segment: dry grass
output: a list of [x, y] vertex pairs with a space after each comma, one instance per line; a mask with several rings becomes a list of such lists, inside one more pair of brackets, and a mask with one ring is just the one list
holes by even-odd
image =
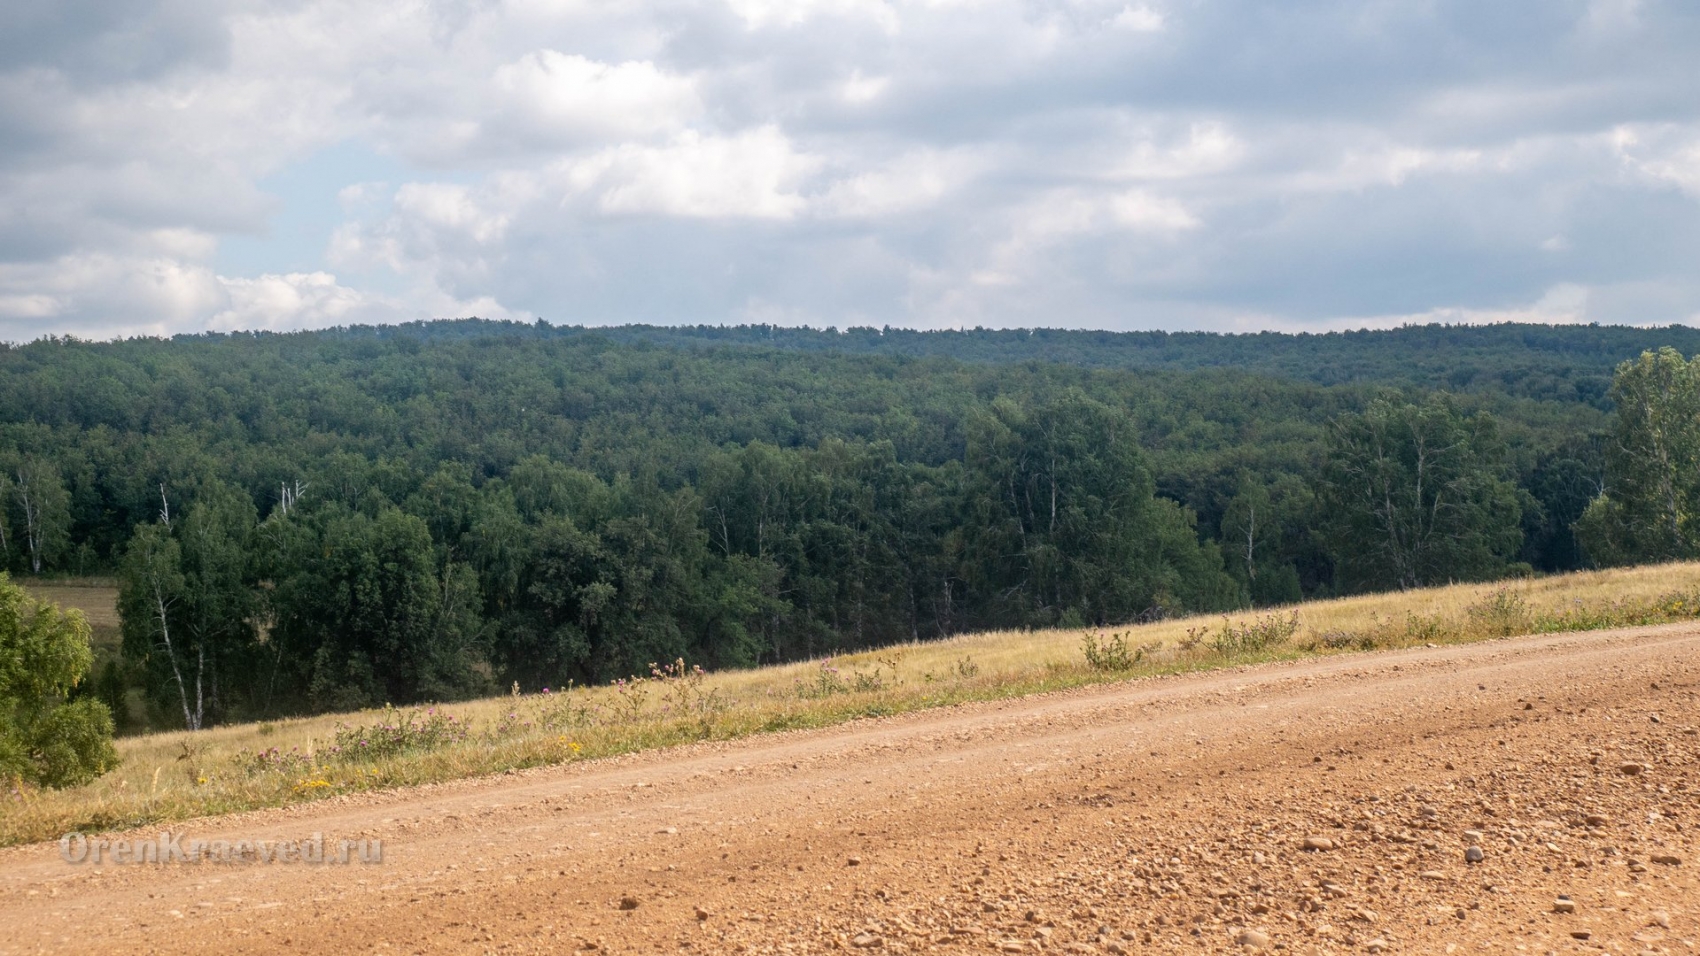
[[[823, 726], [851, 719], [1148, 675], [1362, 648], [1478, 640], [1510, 634], [1657, 623], [1700, 617], [1700, 562], [1346, 598], [1236, 615], [1203, 616], [1093, 632], [1096, 646], [1117, 651], [1093, 667], [1085, 657], [1081, 630], [993, 632], [905, 645], [817, 661], [722, 674], [672, 673], [614, 687], [551, 689], [409, 713], [374, 711], [230, 726], [196, 733], [161, 733], [119, 740], [121, 767], [84, 788], [55, 792], [15, 790], [0, 805], [0, 845], [54, 838], [70, 830], [113, 829], [309, 800], [333, 794], [422, 783], [780, 729]], [[377, 755], [360, 742], [395, 744]], [[91, 595], [80, 593], [71, 601], [82, 607]]]
[[117, 611], [117, 588], [111, 582], [101, 579], [44, 580], [20, 578], [13, 581], [19, 584], [34, 598], [54, 603], [65, 608], [75, 608], [83, 611], [91, 626], [117, 628], [120, 624]]

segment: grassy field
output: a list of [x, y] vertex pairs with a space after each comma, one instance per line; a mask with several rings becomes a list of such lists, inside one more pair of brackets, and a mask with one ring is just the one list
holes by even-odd
[[24, 577], [13, 579], [36, 599], [51, 602], [67, 608], [76, 608], [82, 611], [92, 627], [116, 629], [120, 624], [117, 609], [117, 588], [111, 580], [98, 578], [68, 579], [33, 579]]
[[[454, 779], [510, 769], [580, 760], [706, 739], [727, 739], [773, 730], [824, 726], [860, 717], [1241, 663], [1352, 651], [1471, 641], [1509, 635], [1660, 623], [1700, 618], [1700, 562], [1347, 598], [1231, 615], [1202, 616], [1120, 628], [982, 633], [758, 670], [707, 674], [676, 664], [616, 685], [592, 688], [524, 688], [504, 697], [438, 707], [331, 715], [126, 738], [118, 743], [122, 766], [88, 786], [60, 792], [12, 788], [0, 806], [0, 845], [56, 838], [65, 831], [121, 828], [318, 799], [329, 795]], [[111, 612], [111, 588], [31, 588], [94, 615]]]

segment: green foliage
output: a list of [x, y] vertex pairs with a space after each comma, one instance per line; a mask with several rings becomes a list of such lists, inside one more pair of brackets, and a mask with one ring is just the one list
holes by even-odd
[[1196, 540], [1193, 515], [1156, 497], [1154, 483], [1139, 451], [1134, 425], [1123, 414], [1074, 390], [1028, 410], [1007, 402], [998, 402], [971, 423], [967, 458], [975, 483], [972, 532], [966, 542], [979, 586], [996, 594], [1007, 615], [1036, 626], [1085, 621], [1100, 624], [1181, 609], [1207, 609], [1227, 604], [1235, 589], [1220, 569], [1220, 553]]
[[492, 690], [494, 683], [484, 668], [476, 574], [462, 563], [439, 563], [424, 520], [383, 504], [371, 515], [332, 505], [310, 515], [276, 515], [262, 531], [279, 542], [273, 561], [269, 596], [277, 682], [284, 691], [322, 709], [356, 709], [381, 702], [463, 698]]
[[1219, 525], [1221, 546], [1228, 572], [1241, 583], [1253, 604], [1261, 606], [1299, 602], [1305, 596], [1297, 565], [1313, 560], [1316, 547], [1309, 530], [1315, 521], [1315, 495], [1306, 483], [1294, 475], [1281, 475], [1268, 482], [1245, 470], [1236, 477], [1236, 493], [1228, 502]]
[[[150, 720], [187, 726], [321, 708], [453, 699], [507, 685], [556, 686], [644, 673], [649, 662], [688, 659], [716, 669], [791, 660], [984, 628], [1106, 624], [1179, 612], [1278, 604], [1334, 591], [1503, 573], [1517, 556], [1549, 571], [1582, 561], [1573, 531], [1599, 486], [1606, 377], [1614, 363], [1648, 345], [1690, 342], [1682, 330], [1433, 327], [1320, 336], [737, 329], [572, 329], [467, 321], [301, 333], [42, 343], [0, 350], [0, 563], [47, 572], [118, 563], [127, 675], [144, 682]], [[1400, 501], [1400, 525], [1463, 528], [1383, 554], [1341, 491], [1355, 428], [1373, 419], [1386, 435], [1416, 433], [1402, 409], [1437, 407], [1420, 390], [1457, 389], [1438, 425], [1471, 436], [1446, 467], [1448, 495]], [[57, 497], [32, 553], [19, 480]], [[1374, 412], [1370, 385], [1412, 388]], [[1392, 452], [1381, 469], [1397, 488], [1412, 470]], [[115, 704], [139, 696], [106, 680], [98, 696]]]
[[1577, 522], [1576, 531], [1593, 559], [1603, 565], [1700, 557], [1700, 356], [1689, 362], [1676, 350], [1667, 347], [1620, 365], [1610, 393], [1617, 406], [1617, 418], [1605, 456], [1607, 492], [1595, 499]]
[[1486, 579], [1506, 572], [1522, 541], [1521, 502], [1517, 487], [1508, 477], [1507, 451], [1491, 415], [1464, 416], [1447, 400], [1436, 398], [1417, 406], [1378, 399], [1364, 412], [1339, 418], [1330, 432], [1321, 498], [1339, 582], [1349, 589], [1412, 588], [1463, 580]]
[[215, 479], [204, 484], [186, 514], [167, 522], [139, 525], [126, 548], [119, 575], [119, 606], [126, 654], [145, 668], [155, 704], [165, 709], [180, 709], [185, 728], [194, 730], [225, 717], [233, 704], [253, 700], [265, 661], [258, 637], [260, 598], [256, 560], [256, 509], [250, 499]]
[[1089, 630], [1084, 633], [1082, 639], [1082, 650], [1088, 666], [1094, 670], [1111, 672], [1129, 670], [1140, 660], [1141, 654], [1129, 644], [1127, 632], [1114, 632], [1106, 637]]
[[81, 613], [34, 601], [0, 571], [0, 780], [17, 781], [54, 788], [80, 785], [116, 766], [118, 759], [112, 743], [113, 722], [104, 704], [90, 698], [68, 699], [92, 665], [88, 626]]

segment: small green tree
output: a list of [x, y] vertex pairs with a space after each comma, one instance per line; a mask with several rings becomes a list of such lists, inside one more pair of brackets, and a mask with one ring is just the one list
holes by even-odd
[[69, 702], [68, 695], [84, 677], [92, 663], [89, 626], [81, 613], [33, 600], [0, 571], [0, 777], [51, 787], [75, 786], [91, 780], [117, 765], [112, 716], [105, 705], [88, 697]]

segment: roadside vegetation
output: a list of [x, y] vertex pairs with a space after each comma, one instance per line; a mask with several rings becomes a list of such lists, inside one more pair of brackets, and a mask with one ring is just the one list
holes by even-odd
[[[512, 687], [501, 696], [452, 704], [379, 709], [120, 738], [117, 769], [84, 786], [54, 790], [14, 782], [0, 806], [0, 845], [54, 839], [67, 831], [120, 829], [531, 767], [575, 762], [704, 740], [728, 740], [757, 733], [826, 726], [854, 719], [1168, 674], [1345, 652], [1460, 643], [1514, 635], [1669, 623], [1700, 618], [1700, 563], [1688, 562], [1368, 595], [1228, 614], [1202, 615], [1127, 627], [1000, 631], [901, 645], [757, 669], [706, 673], [686, 661], [658, 662], [644, 673], [592, 687]], [[109, 602], [111, 591], [85, 589]]]

